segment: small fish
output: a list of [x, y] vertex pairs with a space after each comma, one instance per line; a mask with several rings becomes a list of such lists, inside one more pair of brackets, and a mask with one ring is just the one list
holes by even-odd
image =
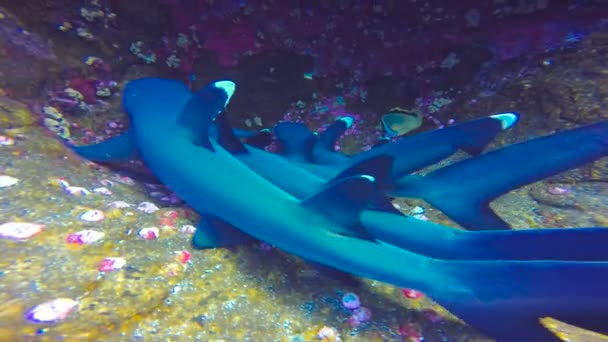
[[58, 298], [51, 301], [40, 304], [32, 308], [25, 313], [25, 317], [30, 321], [38, 323], [52, 323], [60, 321], [64, 319], [69, 315], [73, 308], [77, 306], [78, 302], [69, 298]]
[[0, 225], [0, 238], [22, 241], [32, 237], [40, 233], [44, 229], [44, 225], [35, 223], [19, 222], [9, 222]]
[[0, 175], [0, 188], [7, 187], [17, 184], [19, 181], [19, 179], [10, 176], [4, 175]]

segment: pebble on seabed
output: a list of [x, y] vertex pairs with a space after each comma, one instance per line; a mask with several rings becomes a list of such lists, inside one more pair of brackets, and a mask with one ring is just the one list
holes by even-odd
[[0, 136], [0, 146], [10, 146], [15, 144], [15, 142], [13, 138], [6, 136], [2, 136], [4, 135]]
[[149, 214], [155, 212], [159, 210], [158, 206], [150, 202], [140, 202], [142, 203], [138, 204], [137, 209], [138, 210]]
[[82, 231], [71, 233], [66, 237], [66, 242], [74, 244], [88, 244], [93, 243], [102, 239], [106, 235], [102, 232], [91, 230], [82, 230]]
[[25, 317], [30, 321], [38, 323], [50, 323], [57, 322], [66, 318], [72, 310], [79, 302], [69, 298], [58, 298], [38, 305], [32, 308], [25, 313]]
[[21, 222], [9, 222], [0, 225], [0, 238], [15, 240], [25, 240], [38, 234], [44, 229], [44, 225], [35, 223]]
[[154, 240], [158, 238], [160, 232], [158, 228], [156, 227], [145, 227], [147, 228], [142, 228], [138, 233], [139, 236], [144, 239], [149, 240]]
[[125, 259], [121, 257], [107, 257], [99, 264], [98, 269], [101, 272], [109, 272], [120, 269], [126, 265], [126, 259]]
[[104, 213], [100, 210], [87, 210], [79, 216], [79, 219], [83, 221], [91, 222], [95, 222], [103, 220], [105, 217]]
[[4, 175], [0, 175], [0, 188], [11, 186], [16, 184], [20, 181], [18, 179], [10, 176]]

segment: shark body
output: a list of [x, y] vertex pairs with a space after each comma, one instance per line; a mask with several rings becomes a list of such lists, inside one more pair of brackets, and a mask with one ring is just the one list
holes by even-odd
[[[351, 175], [332, 181], [317, 193], [301, 201], [252, 170], [217, 141], [192, 133], [191, 126], [205, 127], [222, 111], [232, 92], [229, 82], [210, 84], [210, 98], [193, 98], [186, 86], [178, 82], [155, 79], [145, 79], [130, 82], [124, 92], [124, 105], [130, 116], [132, 138], [123, 140], [132, 143], [147, 165], [161, 181], [201, 214], [205, 225], [216, 226], [219, 222], [303, 258], [347, 272], [404, 287], [414, 287], [426, 293], [455, 314], [483, 332], [502, 341], [524, 340], [547, 341], [556, 339], [537, 322], [540, 317], [549, 316], [593, 329], [608, 313], [608, 262], [513, 260], [443, 260], [429, 257], [362, 234], [359, 230], [361, 213], [374, 193], [375, 178], [368, 175]], [[108, 156], [92, 146], [75, 150], [84, 154]], [[195, 117], [193, 108], [205, 110]]]

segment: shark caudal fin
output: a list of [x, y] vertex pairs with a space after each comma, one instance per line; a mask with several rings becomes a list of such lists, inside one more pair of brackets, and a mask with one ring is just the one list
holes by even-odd
[[603, 332], [606, 328], [605, 322], [608, 317], [608, 262], [534, 261], [512, 261], [497, 260], [493, 261], [444, 261], [437, 264], [433, 272], [445, 272], [453, 277], [454, 281], [460, 288], [453, 291], [444, 288], [444, 284], [438, 285], [431, 297], [458, 317], [488, 336], [500, 342], [524, 341], [547, 342], [560, 340], [540, 323], [542, 318], [551, 317], [589, 330]]
[[304, 124], [293, 122], [279, 122], [273, 129], [275, 135], [280, 145], [281, 153], [284, 155], [290, 160], [297, 162], [312, 162], [312, 148], [317, 136], [310, 131]]
[[518, 115], [514, 113], [503, 113], [464, 122], [443, 128], [404, 137], [375, 147], [369, 150], [354, 155], [351, 160], [358, 161], [380, 154], [391, 156], [395, 158], [392, 173], [393, 178], [401, 177], [428, 166], [450, 156], [460, 149], [464, 150], [473, 155], [480, 153], [498, 133], [510, 128], [517, 122]]
[[525, 142], [508, 146], [482, 155], [478, 157], [458, 162], [437, 170], [425, 176], [411, 176], [398, 179], [392, 194], [396, 196], [421, 198], [433, 205], [465, 228], [476, 230], [509, 229], [509, 225], [496, 215], [489, 206], [490, 201], [509, 191], [531, 183], [586, 164], [602, 157], [608, 155], [608, 119], [597, 123], [529, 140]]
[[335, 151], [335, 146], [337, 142], [347, 129], [351, 127], [354, 121], [352, 117], [345, 116], [338, 119], [323, 132], [319, 136], [315, 141], [312, 148], [312, 157], [315, 163], [329, 165], [343, 165], [350, 161], [350, 157]]

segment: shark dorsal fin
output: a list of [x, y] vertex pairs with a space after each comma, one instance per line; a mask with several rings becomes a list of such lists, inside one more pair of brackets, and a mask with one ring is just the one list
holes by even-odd
[[370, 175], [380, 184], [385, 184], [389, 183], [393, 161], [393, 157], [385, 155], [378, 155], [358, 162], [353, 164], [335, 177], [333, 181], [337, 181], [357, 175]]
[[334, 153], [335, 149], [335, 145], [340, 138], [345, 132], [347, 129], [351, 127], [353, 123], [353, 119], [350, 117], [342, 117], [338, 119], [331, 125], [322, 133], [320, 134], [319, 138], [315, 143], [315, 148], [323, 148]]
[[227, 115], [225, 111], [224, 111], [218, 115], [214, 122], [216, 123], [218, 130], [218, 142], [222, 147], [228, 151], [233, 154], [247, 153], [247, 149], [243, 144], [236, 136], [233, 131], [228, 119]]
[[273, 139], [272, 131], [269, 129], [263, 129], [255, 133], [255, 135], [246, 138], [245, 141], [248, 145], [262, 149], [272, 143]]
[[325, 188], [316, 194], [306, 199], [302, 200], [302, 205], [316, 210], [336, 221], [339, 227], [337, 232], [334, 228], [335, 233], [363, 238], [369, 238], [369, 235], [364, 230], [360, 221], [360, 212], [367, 207], [375, 192], [375, 181], [374, 177], [367, 175], [358, 175], [326, 184]]
[[276, 138], [280, 143], [283, 150], [283, 154], [287, 156], [291, 160], [303, 162], [308, 162], [312, 161], [312, 147], [317, 137], [303, 124], [294, 122], [280, 122], [273, 128]]
[[212, 146], [209, 140], [209, 128], [211, 124], [216, 118], [225, 108], [234, 92], [235, 86], [234, 82], [225, 80], [213, 82], [209, 84], [193, 94], [181, 113], [177, 121], [178, 125], [190, 129], [192, 133], [193, 143], [197, 145], [212, 149]]

